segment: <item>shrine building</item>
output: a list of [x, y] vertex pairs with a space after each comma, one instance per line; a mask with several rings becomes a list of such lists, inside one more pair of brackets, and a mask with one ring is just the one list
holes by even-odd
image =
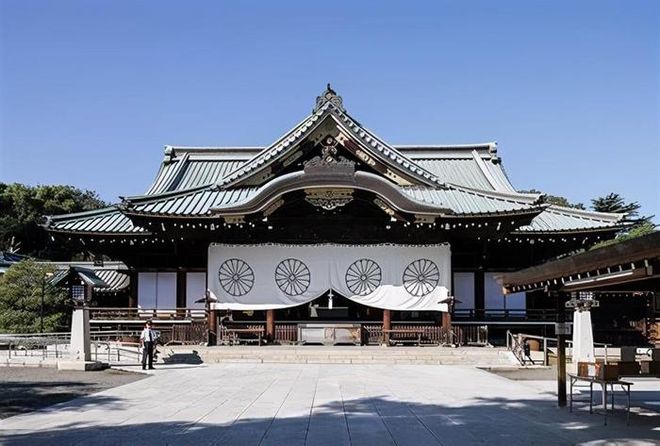
[[[166, 146], [163, 160], [152, 183], [143, 194], [122, 198], [120, 203], [99, 210], [47, 218], [46, 227], [55, 241], [122, 262], [130, 282], [109, 305], [101, 296], [93, 303], [98, 308], [122, 308], [142, 314], [151, 310], [155, 320], [194, 319], [192, 309], [207, 322], [212, 342], [225, 339], [227, 326], [263, 329], [264, 339], [274, 343], [314, 341], [313, 328], [358, 327], [358, 331], [335, 332], [338, 340], [351, 335], [356, 343], [371, 343], [397, 327], [417, 327], [438, 343], [450, 333], [477, 327], [503, 328], [524, 324], [538, 331], [555, 322], [555, 314], [531, 292], [522, 291], [505, 297], [495, 277], [607, 240], [629, 225], [622, 214], [600, 213], [548, 204], [541, 193], [518, 193], [507, 176], [495, 142], [455, 145], [391, 145], [348, 114], [341, 97], [329, 87], [317, 98], [312, 113], [267, 147], [196, 147]], [[311, 329], [300, 340], [300, 327]]]

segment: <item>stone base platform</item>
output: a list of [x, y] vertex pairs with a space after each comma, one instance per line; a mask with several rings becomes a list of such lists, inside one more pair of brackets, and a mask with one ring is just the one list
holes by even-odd
[[66, 360], [58, 360], [57, 363], [57, 370], [92, 371], [102, 370], [108, 368], [109, 364], [97, 361]]
[[304, 364], [406, 364], [431, 365], [514, 366], [517, 362], [511, 353], [505, 349], [482, 347], [462, 347], [458, 348], [440, 347], [390, 347], [368, 346], [361, 347], [351, 346], [268, 346], [261, 347], [251, 346], [219, 346], [215, 347], [197, 346], [167, 346], [160, 347], [162, 362], [169, 363], [189, 363], [191, 357], [198, 363], [279, 363]]

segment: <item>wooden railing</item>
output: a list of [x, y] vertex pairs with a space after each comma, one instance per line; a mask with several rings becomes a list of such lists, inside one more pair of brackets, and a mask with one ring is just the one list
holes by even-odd
[[231, 332], [230, 333], [231, 328], [260, 329], [264, 329], [266, 324], [260, 323], [234, 323], [230, 327], [223, 325], [219, 326], [217, 339], [219, 344], [229, 344], [235, 342], [235, 340]]
[[282, 324], [275, 323], [275, 342], [282, 344], [295, 344], [298, 339], [298, 331], [297, 324], [281, 323]]
[[205, 309], [193, 308], [122, 308], [100, 307], [91, 307], [89, 310], [91, 320], [145, 320], [149, 319], [166, 320], [194, 320], [206, 318], [206, 314]]
[[192, 324], [178, 325], [174, 325], [172, 328], [171, 338], [170, 342], [184, 344], [199, 344], [207, 342], [208, 338], [208, 324], [204, 321], [192, 321]]
[[455, 309], [452, 317], [456, 320], [495, 321], [555, 321], [557, 318], [557, 309]]

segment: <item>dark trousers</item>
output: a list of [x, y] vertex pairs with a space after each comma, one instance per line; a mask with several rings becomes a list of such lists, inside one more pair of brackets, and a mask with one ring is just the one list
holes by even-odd
[[154, 344], [153, 342], [145, 341], [144, 344], [142, 356], [142, 367], [145, 368], [147, 364], [147, 357], [148, 359], [148, 366], [149, 368], [153, 368], [153, 356]]

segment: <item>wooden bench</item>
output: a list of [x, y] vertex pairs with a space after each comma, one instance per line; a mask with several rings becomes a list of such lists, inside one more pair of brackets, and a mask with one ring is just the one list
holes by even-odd
[[[263, 344], [264, 328], [233, 328], [225, 327], [224, 330], [228, 336], [227, 342], [231, 345], [238, 345], [242, 342], [246, 343], [253, 342], [257, 342], [260, 347]], [[257, 337], [245, 336], [240, 336], [242, 335], [253, 335]]]
[[[386, 329], [382, 330], [382, 343], [386, 345], [390, 345], [398, 343], [404, 344], [405, 343], [409, 343], [421, 346], [423, 337], [428, 333], [423, 329], [412, 329], [408, 328], [406, 329]], [[403, 336], [399, 338], [397, 335]]]

